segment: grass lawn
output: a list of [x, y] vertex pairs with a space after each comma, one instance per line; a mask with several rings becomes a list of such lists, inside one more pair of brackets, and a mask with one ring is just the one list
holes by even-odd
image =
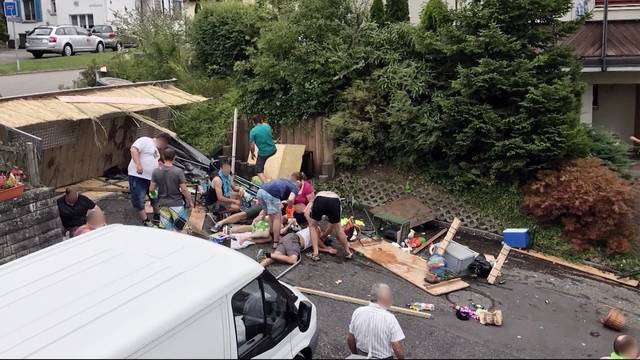
[[[87, 53], [76, 54], [75, 56], [67, 57], [59, 56], [51, 57], [47, 57], [39, 59], [29, 59], [20, 61], [21, 68], [21, 72], [31, 72], [53, 70], [57, 70], [80, 69], [84, 68], [95, 59], [99, 63], [110, 59], [116, 54], [109, 51], [101, 54]], [[15, 62], [9, 64], [0, 64], [0, 75], [8, 75], [17, 73]]]

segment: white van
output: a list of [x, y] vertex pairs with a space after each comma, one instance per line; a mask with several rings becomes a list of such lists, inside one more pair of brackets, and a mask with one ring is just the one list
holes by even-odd
[[119, 225], [111, 225], [39, 251], [0, 267], [0, 358], [311, 358], [317, 335], [316, 308], [307, 298], [295, 289], [278, 281], [266, 270], [250, 258], [222, 246], [196, 238], [158, 229]]

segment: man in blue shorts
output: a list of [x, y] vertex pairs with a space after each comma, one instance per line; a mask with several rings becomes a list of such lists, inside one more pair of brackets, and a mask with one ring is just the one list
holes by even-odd
[[296, 195], [300, 190], [302, 183], [301, 181], [292, 182], [286, 179], [276, 179], [262, 185], [257, 194], [257, 198], [260, 206], [270, 218], [270, 231], [273, 235], [274, 249], [280, 240], [280, 232], [282, 224], [282, 202], [286, 200], [289, 205], [292, 205]]

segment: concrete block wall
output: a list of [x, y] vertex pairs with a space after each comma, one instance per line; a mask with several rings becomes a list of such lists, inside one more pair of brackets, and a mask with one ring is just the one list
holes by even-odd
[[58, 196], [51, 188], [39, 188], [25, 192], [21, 198], [0, 202], [0, 264], [3, 264], [61, 241], [64, 235], [56, 202]]

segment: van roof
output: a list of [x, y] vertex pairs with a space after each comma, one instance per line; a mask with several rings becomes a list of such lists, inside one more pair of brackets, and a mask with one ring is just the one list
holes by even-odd
[[248, 257], [225, 247], [193, 237], [158, 229], [120, 225], [112, 225], [55, 245], [4, 265], [0, 269], [0, 358], [56, 358], [65, 357], [120, 358], [128, 356], [200, 311], [206, 306], [248, 283], [264, 271], [263, 267]]

